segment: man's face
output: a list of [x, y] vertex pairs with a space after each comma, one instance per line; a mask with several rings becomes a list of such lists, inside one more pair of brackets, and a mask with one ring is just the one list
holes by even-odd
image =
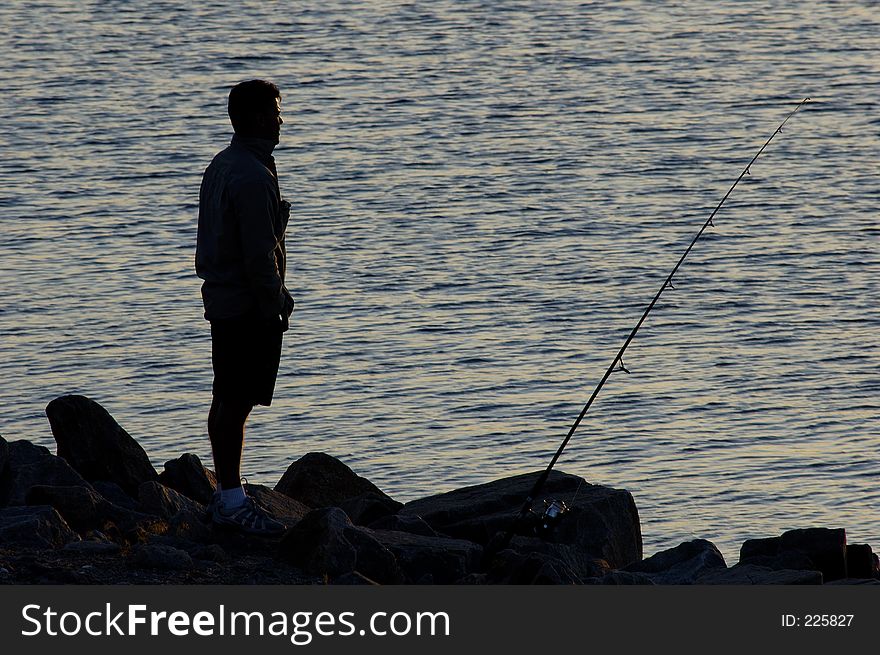
[[270, 107], [256, 115], [257, 137], [270, 140], [278, 144], [280, 136], [280, 127], [283, 123], [281, 112], [281, 99], [276, 97], [274, 106]]

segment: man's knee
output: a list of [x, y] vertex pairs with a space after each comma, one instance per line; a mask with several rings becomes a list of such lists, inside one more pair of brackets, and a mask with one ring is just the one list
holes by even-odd
[[228, 400], [218, 400], [215, 398], [216, 407], [215, 416], [218, 422], [226, 423], [243, 424], [254, 406], [250, 404], [238, 401]]

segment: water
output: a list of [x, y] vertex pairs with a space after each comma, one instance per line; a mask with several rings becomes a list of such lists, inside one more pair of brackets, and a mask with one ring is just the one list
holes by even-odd
[[646, 554], [697, 537], [712, 539], [733, 562], [744, 539], [810, 526], [845, 527], [850, 541], [880, 544], [880, 460], [880, 256], [878, 252], [880, 28], [876, 5], [856, 3], [599, 3], [587, 2], [275, 3], [55, 2], [3, 4], [0, 160], [0, 434], [54, 446], [43, 409], [57, 395], [80, 392], [102, 403], [145, 448], [156, 466], [186, 451], [210, 460], [205, 424], [211, 382], [209, 333], [193, 268], [198, 186], [203, 168], [231, 136], [224, 109], [228, 87], [244, 79], [263, 76], [280, 84], [286, 122], [276, 154], [283, 193], [293, 202], [289, 285], [298, 301], [273, 404], [252, 414], [244, 469], [250, 480], [274, 485], [289, 463], [313, 449], [335, 454], [400, 501], [544, 467], [640, 314], [693, 235], [764, 140], [803, 97], [813, 97], [740, 183], [624, 357], [632, 375], [614, 374], [565, 452], [557, 468], [632, 492], [640, 510]]

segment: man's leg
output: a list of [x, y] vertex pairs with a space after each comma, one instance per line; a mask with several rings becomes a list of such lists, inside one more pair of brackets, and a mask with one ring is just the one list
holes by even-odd
[[246, 420], [253, 406], [227, 401], [222, 401], [214, 397], [208, 417], [208, 429], [212, 450], [216, 475], [221, 488], [225, 490], [230, 490], [240, 486], [240, 469], [244, 438], [244, 431]]

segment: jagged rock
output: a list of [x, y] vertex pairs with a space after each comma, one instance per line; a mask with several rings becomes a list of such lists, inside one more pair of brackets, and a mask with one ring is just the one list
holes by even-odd
[[639, 562], [633, 563], [625, 567], [624, 571], [639, 573], [647, 576], [656, 584], [693, 584], [701, 576], [715, 569], [727, 569], [723, 556], [714, 544], [706, 540], [698, 539], [683, 543], [671, 549], [659, 552], [652, 556]]
[[310, 573], [335, 578], [355, 571], [382, 584], [394, 584], [403, 582], [404, 577], [396, 562], [393, 554], [386, 548], [366, 529], [354, 526], [342, 510], [332, 507], [312, 510], [295, 526], [286, 532], [279, 545], [279, 556]]
[[479, 566], [482, 555], [482, 548], [478, 545], [468, 541], [447, 538], [420, 536], [405, 532], [375, 530], [371, 533], [381, 544], [391, 552], [410, 582], [418, 583], [423, 576], [430, 575], [433, 584], [449, 584], [473, 571]]
[[431, 537], [439, 537], [438, 533], [429, 526], [424, 520], [417, 516], [402, 516], [398, 514], [382, 516], [366, 526], [372, 530], [386, 530], [402, 532]]
[[185, 551], [172, 546], [157, 544], [145, 544], [137, 547], [132, 556], [133, 563], [141, 567], [165, 570], [187, 570], [193, 568], [193, 561], [190, 555]]
[[875, 577], [874, 564], [874, 555], [871, 546], [867, 544], [852, 544], [846, 546], [847, 578], [866, 579]]
[[572, 585], [583, 583], [578, 577], [564, 562], [548, 554], [536, 552], [522, 553], [509, 549], [505, 549], [492, 556], [484, 578], [479, 581], [473, 579], [465, 581], [469, 584], [530, 585]]
[[597, 559], [578, 547], [567, 544], [549, 542], [536, 537], [514, 536], [509, 544], [509, 548], [523, 554], [529, 554], [536, 553], [550, 556], [564, 563], [567, 568], [581, 581], [591, 578], [602, 577], [612, 569], [605, 560]]
[[140, 511], [137, 501], [126, 493], [118, 484], [107, 481], [96, 481], [91, 483], [93, 488], [102, 496], [107, 500], [118, 506], [135, 511]]
[[403, 504], [390, 498], [383, 494], [377, 494], [373, 492], [368, 492], [342, 501], [337, 505], [346, 513], [355, 525], [365, 526], [381, 518], [394, 515], [402, 508]]
[[263, 507], [275, 518], [289, 528], [299, 522], [311, 509], [300, 502], [263, 485], [253, 484], [246, 484], [244, 487], [247, 494]]
[[169, 519], [179, 513], [185, 511], [197, 515], [203, 514], [205, 510], [204, 506], [178, 492], [155, 481], [150, 481], [142, 483], [138, 489], [138, 499], [141, 506], [146, 512], [165, 519]]
[[771, 585], [822, 584], [822, 573], [814, 570], [775, 570], [768, 567], [741, 563], [726, 569], [715, 569], [703, 575], [696, 580], [695, 584], [704, 585]]
[[276, 486], [274, 490], [300, 501], [311, 508], [337, 507], [344, 501], [370, 492], [394, 502], [370, 481], [357, 475], [346, 465], [337, 459], [324, 453], [314, 452], [309, 453], [290, 465]]
[[57, 486], [35, 485], [28, 492], [26, 499], [27, 505], [49, 505], [55, 508], [70, 526], [81, 532], [95, 529], [104, 530], [110, 523], [118, 525], [133, 525], [139, 521], [151, 519], [148, 515], [123, 508], [110, 503], [93, 489], [80, 486]]
[[779, 570], [794, 567], [821, 571], [824, 580], [829, 581], [847, 577], [846, 553], [847, 554], [845, 529], [811, 528], [788, 531], [780, 537], [750, 540], [746, 541], [741, 548], [740, 564], [753, 564]]
[[8, 444], [7, 465], [7, 474], [0, 479], [0, 505], [16, 506], [25, 504], [27, 492], [35, 485], [66, 486], [79, 486], [92, 489], [90, 484], [62, 458], [52, 455], [48, 449], [24, 440], [17, 440]]
[[103, 407], [96, 402], [83, 396], [70, 395], [57, 398], [47, 405], [46, 412], [54, 437], [58, 446], [58, 455], [64, 458], [88, 481], [104, 480], [114, 482], [129, 494], [136, 497], [139, 485], [158, 477], [144, 450], [113, 418]]
[[0, 542], [6, 546], [12, 545], [33, 546], [45, 548], [54, 548], [81, 539], [68, 525], [56, 510], [50, 506], [34, 506], [26, 507], [16, 506], [0, 509]]
[[[617, 568], [642, 559], [642, 542], [637, 509], [630, 492], [587, 483], [578, 477], [553, 470], [542, 489], [542, 497], [563, 500], [570, 509], [546, 540], [576, 546]], [[503, 479], [409, 502], [399, 514], [421, 516], [432, 528], [441, 533], [486, 545], [493, 536], [508, 529], [541, 472], [537, 472]]]
[[192, 499], [203, 505], [209, 504], [217, 485], [217, 481], [214, 472], [204, 467], [200, 459], [194, 454], [186, 453], [176, 459], [165, 462], [163, 471], [159, 476], [159, 482]]

